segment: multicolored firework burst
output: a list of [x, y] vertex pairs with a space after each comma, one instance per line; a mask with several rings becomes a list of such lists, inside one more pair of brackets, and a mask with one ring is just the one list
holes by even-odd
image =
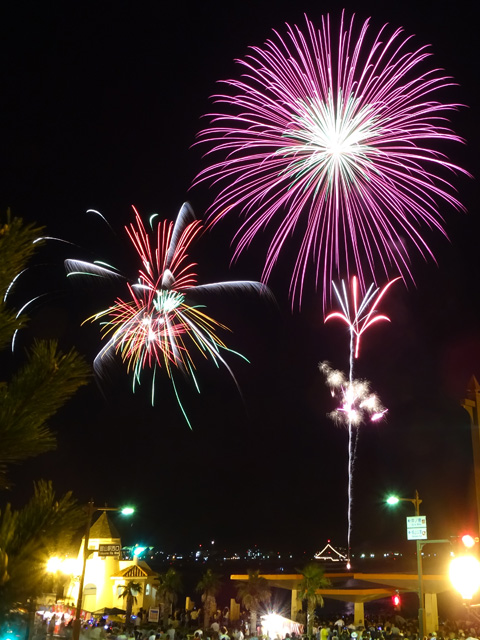
[[378, 272], [400, 274], [413, 280], [410, 265], [410, 251], [415, 248], [425, 259], [433, 254], [422, 234], [423, 225], [445, 233], [438, 205], [442, 200], [458, 210], [463, 210], [449, 182], [449, 173], [466, 172], [454, 163], [438, 148], [438, 142], [463, 142], [449, 127], [446, 115], [460, 105], [436, 101], [433, 94], [454, 82], [440, 70], [424, 65], [429, 55], [425, 47], [410, 50], [410, 39], [399, 28], [389, 35], [386, 24], [368, 44], [368, 19], [358, 31], [342, 14], [338, 36], [332, 36], [329, 17], [324, 17], [318, 31], [307, 18], [305, 30], [287, 25], [286, 38], [279, 34], [238, 62], [244, 70], [243, 79], [226, 81], [232, 92], [214, 97], [225, 111], [211, 114], [211, 125], [199, 134], [199, 142], [208, 144], [216, 160], [197, 175], [194, 184], [206, 181], [223, 184], [208, 213], [214, 222], [233, 211], [246, 217], [236, 234], [234, 259], [271, 225], [273, 233], [261, 279], [267, 281], [287, 239], [298, 229], [302, 238], [289, 288], [292, 301], [301, 304], [305, 277], [313, 261], [316, 283], [323, 286], [324, 305], [329, 301], [331, 278], [357, 272], [362, 290], [366, 290], [365, 280], [377, 281]]
[[[188, 249], [203, 228], [186, 202], [179, 213], [175, 223], [165, 220], [158, 223], [156, 236], [152, 237], [146, 230], [140, 216], [134, 207], [136, 221], [125, 228], [142, 264], [136, 283], [127, 283], [129, 299], [117, 298], [113, 305], [87, 319], [93, 321], [101, 319], [103, 335], [109, 339], [95, 359], [93, 368], [99, 374], [106, 361], [118, 353], [133, 375], [133, 386], [140, 383], [142, 372], [147, 368], [153, 370], [152, 404], [154, 400], [155, 373], [158, 368], [164, 368], [171, 381], [180, 407], [191, 429], [190, 423], [179, 397], [174, 377], [174, 371], [179, 370], [192, 379], [199, 390], [195, 372], [194, 353], [198, 353], [218, 365], [223, 364], [235, 380], [233, 373], [222, 355], [224, 351], [235, 353], [245, 360], [244, 356], [229, 349], [217, 335], [218, 329], [228, 329], [203, 312], [203, 306], [192, 302], [192, 298], [201, 293], [237, 289], [263, 294], [269, 291], [262, 283], [248, 281], [235, 281], [198, 285], [194, 264], [188, 260]], [[102, 263], [88, 263], [70, 259], [65, 262], [68, 275], [85, 275], [105, 277], [124, 278], [121, 274]]]

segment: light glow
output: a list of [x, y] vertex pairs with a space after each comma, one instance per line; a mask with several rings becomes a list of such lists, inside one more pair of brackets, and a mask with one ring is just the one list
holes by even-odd
[[54, 557], [50, 557], [47, 562], [46, 570], [50, 573], [54, 573], [59, 572], [62, 566], [62, 561], [59, 557], [55, 556]]
[[466, 534], [461, 537], [463, 545], [467, 548], [471, 548], [475, 546], [475, 540], [470, 534]]
[[49, 558], [46, 568], [47, 572], [52, 573], [62, 573], [66, 575], [79, 575], [81, 572], [81, 562], [76, 558], [62, 558], [55, 556]]
[[303, 625], [280, 615], [277, 613], [273, 612], [261, 616], [262, 631], [262, 635], [274, 640], [278, 638], [284, 638], [288, 632], [290, 634], [294, 633], [298, 636], [302, 635], [304, 627]]
[[133, 550], [133, 554], [134, 556], [138, 556], [142, 554], [146, 549], [146, 547], [140, 546], [136, 546]]
[[461, 595], [463, 599], [470, 600], [480, 587], [480, 564], [478, 560], [472, 556], [460, 556], [452, 560], [450, 564], [449, 576], [453, 586]]

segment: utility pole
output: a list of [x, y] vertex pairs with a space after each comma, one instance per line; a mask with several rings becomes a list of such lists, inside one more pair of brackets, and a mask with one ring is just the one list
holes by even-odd
[[473, 455], [474, 477], [477, 511], [478, 531], [480, 535], [480, 386], [475, 376], [472, 375], [466, 391], [466, 398], [461, 401], [461, 405], [468, 413], [470, 417]]
[[[420, 640], [421, 640], [425, 637], [424, 608], [423, 570], [422, 559], [422, 553], [423, 543], [418, 538], [416, 541], [417, 567], [418, 581], [418, 587], [419, 607], [418, 611], [419, 631]], [[387, 504], [394, 505], [400, 502], [409, 502], [413, 504], [415, 509], [415, 514], [418, 518], [420, 515], [420, 505], [422, 501], [419, 497], [418, 490], [415, 490], [415, 498], [399, 498], [395, 496], [390, 496], [387, 501]]]
[[[419, 609], [418, 611], [419, 631], [422, 640], [425, 636], [424, 611], [424, 599], [423, 580], [422, 545], [420, 540], [416, 539], [416, 545], [417, 563], [418, 585]], [[415, 507], [415, 512], [416, 516], [420, 516], [420, 503], [422, 502], [419, 498], [418, 490], [415, 490], [415, 497], [412, 501]]]

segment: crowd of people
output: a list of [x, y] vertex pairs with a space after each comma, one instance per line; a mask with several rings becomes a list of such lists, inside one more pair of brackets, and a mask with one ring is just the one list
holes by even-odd
[[[254, 633], [249, 627], [249, 613], [244, 611], [239, 620], [230, 623], [228, 610], [214, 616], [208, 629], [202, 628], [203, 617], [199, 616], [197, 610], [191, 615], [180, 614], [168, 619], [168, 623], [164, 626], [150, 622], [142, 614], [132, 617], [131, 624], [127, 625], [104, 617], [91, 620], [81, 628], [81, 640], [245, 640], [245, 638], [262, 638], [262, 630], [259, 626]], [[352, 617], [343, 616], [330, 620], [322, 620], [316, 619], [311, 640], [420, 640], [417, 621], [397, 615], [393, 617], [375, 616], [355, 624]], [[480, 620], [480, 619], [443, 620], [435, 631], [422, 640], [480, 640]], [[43, 624], [36, 629], [33, 640], [70, 640], [72, 636], [72, 621], [66, 623], [62, 620], [55, 628], [53, 624]], [[291, 632], [270, 636], [270, 640], [307, 640], [307, 636]]]
[[[315, 640], [419, 640], [420, 636], [417, 619], [406, 619], [399, 615], [392, 617], [376, 616], [356, 624], [353, 622], [353, 618], [341, 616], [334, 621], [326, 621], [318, 622], [314, 629]], [[447, 620], [440, 622], [437, 631], [428, 634], [424, 640], [478, 640], [480, 631], [480, 620], [470, 619], [453, 621]]]

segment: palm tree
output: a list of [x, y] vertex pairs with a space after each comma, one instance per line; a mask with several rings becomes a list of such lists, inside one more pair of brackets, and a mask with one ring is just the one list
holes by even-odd
[[307, 601], [307, 636], [312, 637], [315, 608], [324, 604], [323, 597], [317, 593], [317, 590], [328, 587], [331, 583], [324, 575], [324, 571], [322, 567], [315, 563], [308, 563], [303, 570], [299, 570], [303, 577], [297, 587], [299, 599]]
[[[72, 350], [65, 354], [59, 351], [55, 341], [39, 341], [34, 344], [24, 364], [13, 376], [10, 381], [0, 381], [0, 489], [8, 486], [6, 473], [8, 465], [19, 463], [31, 457], [55, 448], [55, 437], [46, 425], [48, 421], [77, 390], [88, 381], [89, 367], [76, 351]], [[25, 225], [21, 219], [12, 217], [8, 211], [6, 218], [0, 217], [0, 352], [8, 346], [16, 332], [27, 323], [26, 315], [9, 307], [9, 295], [17, 275], [25, 269], [30, 259], [41, 242], [36, 242], [42, 229], [33, 225]]]
[[217, 610], [216, 600], [216, 596], [220, 590], [221, 586], [221, 576], [212, 572], [209, 568], [203, 575], [201, 579], [196, 586], [196, 590], [202, 594], [201, 597], [204, 610], [204, 629], [207, 630], [210, 625], [210, 616]]
[[164, 628], [168, 623], [168, 617], [172, 610], [173, 605], [177, 602], [179, 593], [182, 589], [182, 582], [180, 574], [171, 567], [166, 573], [159, 575], [159, 583], [158, 592], [159, 600], [162, 606]]
[[84, 522], [85, 514], [69, 492], [61, 498], [56, 496], [50, 482], [40, 481], [34, 485], [34, 495], [21, 510], [14, 510], [8, 503], [0, 514], [0, 629], [4, 617], [16, 603], [35, 599], [41, 591], [45, 573], [45, 568], [48, 557], [69, 546], [74, 536]]
[[133, 605], [137, 603], [137, 596], [142, 593], [143, 588], [141, 583], [131, 580], [125, 585], [123, 585], [123, 591], [117, 596], [120, 598], [126, 598], [126, 624], [129, 625], [132, 613]]
[[[38, 341], [33, 345], [23, 364], [8, 381], [0, 380], [0, 489], [8, 488], [7, 467], [55, 448], [56, 439], [47, 426], [48, 421], [79, 388], [88, 382], [90, 368], [74, 349], [65, 354], [59, 351], [56, 341]], [[40, 481], [35, 485], [33, 498], [20, 511], [14, 511], [8, 503], [0, 514], [0, 628], [3, 617], [16, 602], [34, 601], [41, 588], [46, 559], [67, 541], [84, 521], [84, 514], [73, 499], [70, 492], [58, 500], [50, 483]], [[39, 237], [43, 230], [37, 226], [24, 224], [22, 219], [13, 217], [8, 210], [6, 216], [0, 216], [0, 352], [8, 346], [16, 332], [27, 324], [27, 317], [10, 306], [10, 294], [14, 288], [16, 277], [23, 271], [42, 242]]]
[[271, 597], [271, 593], [268, 580], [259, 575], [259, 570], [248, 570], [248, 581], [239, 583], [237, 587], [237, 594], [243, 605], [250, 613], [250, 633], [256, 635], [257, 621], [257, 615], [261, 604], [269, 601]]

